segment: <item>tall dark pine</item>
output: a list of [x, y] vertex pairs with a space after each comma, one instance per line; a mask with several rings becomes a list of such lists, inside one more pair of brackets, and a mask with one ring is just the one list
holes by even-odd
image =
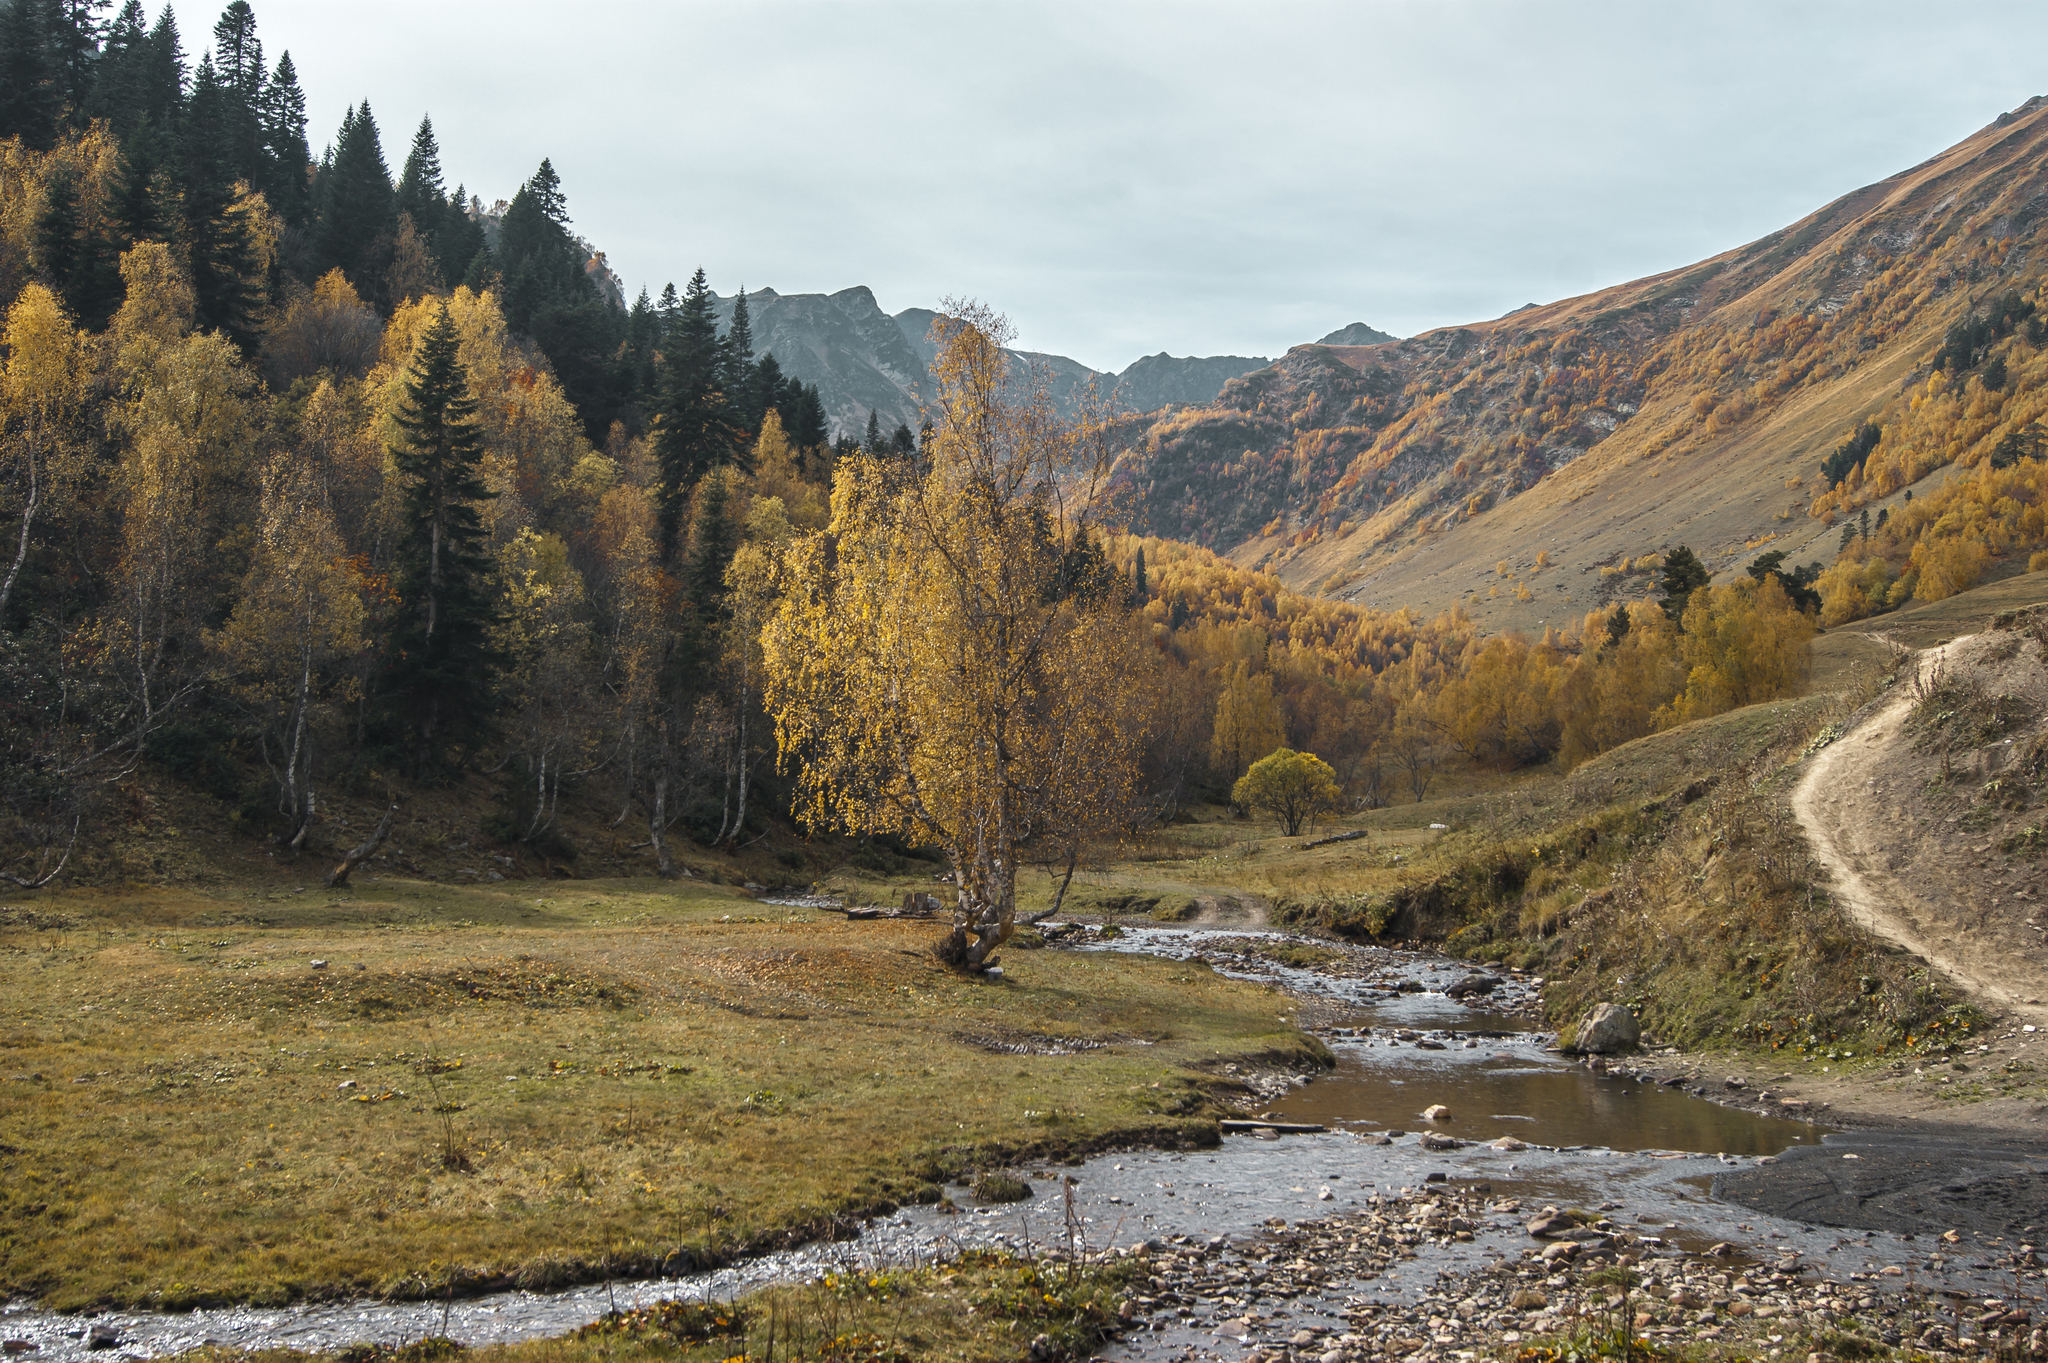
[[424, 236], [438, 230], [447, 208], [446, 197], [437, 142], [429, 116], [424, 116], [414, 136], [395, 194], [396, 210], [412, 216], [416, 230]]
[[0, 138], [18, 137], [31, 149], [47, 150], [56, 139], [63, 92], [51, 68], [48, 37], [41, 0], [13, 0], [0, 15]]
[[1661, 583], [1661, 604], [1668, 617], [1676, 622], [1681, 620], [1693, 593], [1711, 582], [1711, 574], [1695, 553], [1686, 546], [1681, 545], [1666, 552]]
[[870, 456], [879, 456], [882, 450], [882, 442], [881, 429], [877, 412], [871, 408], [862, 445], [863, 450]]
[[261, 44], [256, 35], [255, 16], [247, 0], [231, 0], [214, 28], [214, 64], [221, 91], [221, 148], [229, 175], [259, 189], [264, 186], [269, 170], [263, 135], [262, 112], [266, 75]]
[[380, 295], [395, 218], [392, 184], [368, 100], [347, 113], [337, 136], [331, 165], [322, 173], [319, 189], [319, 219], [315, 232], [317, 270], [340, 267], [363, 295]]
[[753, 371], [753, 344], [750, 314], [745, 290], [742, 286], [736, 299], [732, 318], [725, 341], [725, 370], [723, 382], [725, 390], [730, 396], [736, 421], [749, 429], [758, 428], [761, 412], [751, 410], [745, 399], [750, 390]]
[[716, 467], [738, 461], [744, 449], [744, 432], [735, 422], [724, 386], [724, 352], [717, 333], [712, 296], [701, 266], [691, 278], [664, 344], [666, 375], [662, 408], [656, 430], [656, 448], [663, 475], [660, 499], [660, 520], [664, 558], [673, 558], [691, 495], [702, 477]]
[[431, 245], [444, 278], [453, 281], [463, 281], [472, 264], [487, 248], [482, 222], [471, 216], [470, 199], [465, 186], [459, 185], [450, 200], [441, 231], [433, 238]]
[[403, 537], [397, 548], [399, 611], [386, 697], [416, 769], [423, 775], [447, 768], [452, 759], [487, 733], [495, 673], [502, 660], [488, 637], [494, 621], [494, 568], [478, 506], [494, 496], [481, 479], [482, 441], [466, 372], [458, 357], [459, 334], [444, 304], [414, 358], [396, 421], [404, 437], [390, 449], [396, 468], [406, 481]]
[[182, 226], [198, 321], [224, 333], [248, 350], [256, 341], [250, 318], [260, 298], [252, 280], [253, 258], [248, 221], [235, 198], [232, 142], [235, 127], [232, 95], [208, 56], [203, 58], [195, 78], [185, 129], [185, 153], [182, 168]]
[[186, 59], [175, 17], [170, 5], [166, 3], [149, 35], [140, 64], [140, 115], [153, 136], [166, 140], [174, 138], [183, 113], [187, 87]]
[[87, 98], [86, 110], [89, 117], [107, 119], [118, 136], [125, 140], [132, 136], [142, 114], [141, 80], [144, 57], [148, 41], [148, 24], [142, 0], [127, 0], [105, 33], [104, 42], [95, 66], [92, 87]]
[[50, 62], [52, 76], [70, 128], [82, 130], [89, 120], [89, 102], [97, 72], [102, 40], [107, 34], [107, 28], [97, 15], [107, 7], [108, 0], [46, 0], [50, 7]]
[[289, 51], [283, 53], [262, 94], [260, 118], [266, 176], [263, 187], [271, 207], [288, 226], [304, 227], [311, 212], [309, 177], [312, 159], [306, 136], [306, 105]]

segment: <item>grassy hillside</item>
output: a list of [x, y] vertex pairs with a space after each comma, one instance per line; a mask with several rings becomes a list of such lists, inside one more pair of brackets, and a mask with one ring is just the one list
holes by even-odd
[[[1668, 543], [1689, 543], [1719, 573], [1768, 546], [1799, 562], [1833, 557], [1832, 516], [1809, 517], [1821, 460], [1867, 416], [1912, 409], [1949, 328], [2013, 289], [2030, 302], [2044, 275], [2034, 247], [2048, 180], [2048, 102], [2036, 99], [1924, 164], [1839, 199], [1785, 230], [1695, 265], [1496, 319], [1369, 347], [1306, 346], [1229, 386], [1219, 403], [1153, 423], [1120, 472], [1140, 530], [1202, 542], [1290, 583], [1364, 604], [1432, 612], [1462, 601], [1483, 631], [1539, 628], [1646, 589], [1626, 565]], [[1974, 462], [2039, 416], [2039, 395], [2017, 374], [2003, 390], [1953, 371], [1972, 414], [1954, 430], [1911, 432], [1925, 447], [1904, 463], [1909, 481], [1858, 494], [1856, 507], [1894, 505], [1933, 466]]]

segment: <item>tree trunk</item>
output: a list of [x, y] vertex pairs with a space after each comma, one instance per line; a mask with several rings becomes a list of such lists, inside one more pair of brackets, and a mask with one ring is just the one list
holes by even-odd
[[369, 839], [347, 853], [343, 861], [329, 876], [326, 883], [329, 888], [338, 888], [346, 885], [354, 868], [375, 853], [387, 839], [399, 807], [392, 803], [388, 808]]
[[651, 806], [649, 824], [650, 842], [656, 853], [659, 873], [663, 878], [676, 878], [676, 871], [666, 844], [665, 834], [667, 778], [665, 774], [656, 777], [654, 783], [654, 799]]
[[1048, 920], [1059, 912], [1077, 867], [1079, 844], [1078, 840], [1070, 845], [1067, 863], [1052, 905], [1044, 911], [1027, 919], [1026, 926]]
[[48, 884], [62, 873], [74, 848], [82, 817], [75, 816], [69, 840], [63, 854], [55, 866], [37, 877], [27, 877], [19, 876], [10, 872], [0, 871], [0, 879], [23, 889], [38, 889]]
[[3, 584], [0, 584], [0, 617], [4, 614], [26, 559], [30, 542], [31, 527], [38, 510], [40, 498], [39, 471], [32, 447], [27, 454], [29, 477], [29, 491], [22, 515], [16, 554]]

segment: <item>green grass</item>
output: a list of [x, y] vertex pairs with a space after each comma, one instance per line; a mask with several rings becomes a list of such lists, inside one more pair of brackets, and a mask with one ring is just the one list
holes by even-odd
[[650, 881], [548, 882], [464, 888], [385, 882], [361, 891], [85, 891], [45, 896], [0, 920], [0, 1288], [58, 1306], [274, 1302], [362, 1293], [432, 1295], [453, 1285], [547, 1284], [696, 1265], [799, 1238], [985, 1167], [1142, 1138], [1171, 1144], [1214, 1140], [1206, 1070], [1226, 1057], [1316, 1063], [1274, 994], [1177, 963], [1108, 953], [1006, 952], [1001, 984], [948, 974], [926, 952], [932, 924], [856, 922], [758, 904], [720, 888]]
[[455, 1357], [478, 1363], [719, 1363], [734, 1359], [774, 1359], [797, 1363], [976, 1363], [1026, 1357], [1041, 1336], [1047, 1358], [1086, 1358], [1117, 1326], [1119, 1308], [1142, 1287], [1145, 1260], [1121, 1258], [1080, 1264], [1032, 1263], [1001, 1254], [974, 1251], [942, 1264], [879, 1273], [832, 1276], [822, 1282], [769, 1288], [734, 1303], [703, 1306], [678, 1302], [609, 1314], [566, 1336], [464, 1350], [448, 1341], [431, 1339], [400, 1347], [361, 1346], [316, 1355], [293, 1350], [240, 1351], [208, 1347], [179, 1356], [187, 1363], [447, 1363]]

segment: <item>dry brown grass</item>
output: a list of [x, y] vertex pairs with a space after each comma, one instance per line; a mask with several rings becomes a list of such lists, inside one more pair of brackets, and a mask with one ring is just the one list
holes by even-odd
[[[43, 898], [0, 914], [0, 1290], [35, 1294], [54, 1306], [264, 1301], [360, 1292], [430, 1294], [454, 1284], [546, 1283], [701, 1262], [803, 1235], [1017, 1151], [1080, 1148], [1125, 1138], [1203, 1139], [1204, 1066], [1223, 1054], [1307, 1055], [1271, 994], [1183, 965], [1122, 956], [1011, 951], [1003, 984], [972, 982], [939, 970], [926, 953], [929, 924], [853, 923], [755, 904], [717, 889], [636, 881], [470, 888], [385, 884], [358, 894], [213, 896], [195, 891], [82, 892]], [[1105, 1044], [1075, 1055], [1009, 1054], [1021, 1039], [1027, 1052], [1077, 1038]]]

